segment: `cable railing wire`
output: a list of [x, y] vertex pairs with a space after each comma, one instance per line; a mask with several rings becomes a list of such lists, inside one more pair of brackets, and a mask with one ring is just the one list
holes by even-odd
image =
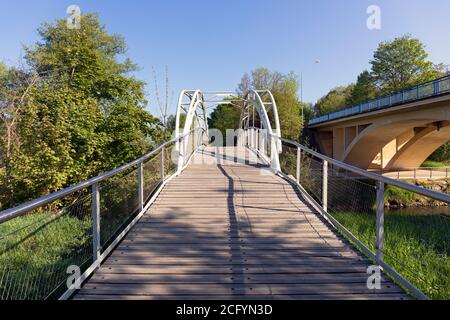
[[[74, 282], [69, 281], [75, 266], [81, 275], [72, 279], [82, 280], [89, 276], [130, 228], [135, 219], [144, 212], [144, 205], [178, 169], [177, 164], [178, 153], [175, 146], [179, 140], [181, 146], [185, 140], [189, 140], [189, 148], [184, 155], [183, 166], [201, 145], [204, 132], [203, 128], [197, 128], [186, 134], [170, 140], [142, 157], [125, 165], [79, 184], [4, 211], [0, 213], [0, 300], [34, 300], [68, 298], [77, 287], [73, 287]], [[95, 202], [97, 198], [99, 206], [99, 233], [96, 237], [94, 225]], [[142, 186], [142, 204], [140, 194]], [[97, 244], [100, 250], [97, 255]], [[94, 191], [98, 189], [98, 197]]]
[[[448, 281], [450, 270], [449, 258], [450, 252], [450, 200], [448, 195], [359, 169], [322, 155], [293, 141], [272, 135], [272, 139], [280, 139], [283, 143], [282, 149], [279, 155], [281, 174], [299, 184], [301, 188], [308, 194], [343, 235], [371, 259], [373, 263], [378, 264], [399, 284], [408, 292], [419, 298], [450, 299], [450, 288]], [[409, 205], [395, 206], [396, 201], [403, 198], [409, 201]], [[251, 147], [258, 149], [258, 145], [252, 144]], [[249, 128], [246, 134], [256, 128]], [[327, 192], [324, 198], [324, 186]], [[381, 227], [383, 232], [378, 232]]]

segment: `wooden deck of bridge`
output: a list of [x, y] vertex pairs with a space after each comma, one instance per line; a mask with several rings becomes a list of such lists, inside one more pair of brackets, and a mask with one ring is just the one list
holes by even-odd
[[[260, 162], [252, 164], [242, 164], [242, 159], [249, 159], [250, 150], [236, 147], [236, 157], [222, 156], [229, 149], [208, 147], [198, 154], [182, 174], [168, 183], [148, 211], [77, 294], [74, 299], [409, 299], [403, 290], [383, 275], [380, 290], [368, 290], [366, 283], [368, 277], [366, 270], [371, 263], [344, 239], [306, 203], [295, 187], [280, 177], [273, 174]], [[200, 157], [207, 159], [210, 164], [197, 164]], [[214, 162], [219, 157], [221, 162]]]

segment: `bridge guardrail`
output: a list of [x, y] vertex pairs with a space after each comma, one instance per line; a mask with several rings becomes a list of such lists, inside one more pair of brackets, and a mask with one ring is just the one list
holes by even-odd
[[314, 118], [309, 121], [309, 125], [314, 125], [325, 122], [340, 119], [342, 118], [391, 107], [409, 102], [443, 94], [450, 92], [450, 75], [446, 75], [446, 76], [419, 84], [405, 89], [404, 90], [387, 95], [365, 102], [330, 113]]
[[445, 179], [450, 178], [450, 167], [410, 167], [412, 168], [390, 169], [389, 171], [373, 170], [378, 172], [383, 175], [394, 178], [399, 179]]
[[[280, 155], [281, 175], [297, 184], [311, 204], [347, 238], [357, 246], [361, 251], [399, 283], [409, 292], [419, 299], [449, 299], [448, 277], [450, 273], [450, 268], [448, 264], [450, 244], [450, 195], [445, 194], [384, 176], [358, 168], [325, 156], [294, 141], [271, 135], [272, 139], [280, 139], [283, 143], [283, 150]], [[398, 205], [398, 200], [403, 197], [417, 205], [429, 203], [432, 207], [420, 207], [421, 214], [408, 213], [407, 207], [401, 212], [384, 209], [389, 205]], [[252, 142], [247, 145], [263, 155], [257, 143]], [[263, 130], [256, 128], [248, 128], [264, 136]], [[443, 209], [436, 214], [433, 208]], [[264, 157], [268, 162], [271, 158]]]
[[[204, 129], [197, 128], [184, 135], [166, 142], [140, 158], [122, 166], [76, 185], [42, 197], [19, 206], [0, 212], [0, 300], [37, 300], [51, 298], [67, 299], [77, 288], [100, 264], [144, 213], [163, 187], [179, 170], [170, 155], [183, 157], [184, 166], [203, 143]], [[175, 149], [178, 141], [181, 149], [180, 155]]]

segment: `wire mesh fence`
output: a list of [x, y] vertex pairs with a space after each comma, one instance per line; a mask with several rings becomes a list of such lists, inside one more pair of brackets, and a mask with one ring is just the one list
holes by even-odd
[[[323, 166], [321, 161], [312, 156], [307, 155], [302, 152], [300, 158], [301, 156], [300, 165], [300, 178], [299, 182], [305, 189], [318, 203], [322, 203], [323, 174]], [[292, 163], [291, 166], [295, 166]]]
[[[297, 147], [289, 143], [283, 143], [283, 150], [280, 156], [281, 171], [295, 180], [297, 167], [297, 162], [300, 163], [300, 183], [307, 192], [322, 206], [327, 208], [327, 212], [358, 239], [374, 256], [378, 253], [388, 265], [413, 285], [429, 297], [435, 299], [450, 299], [450, 204], [446, 202], [440, 202], [419, 194], [391, 185], [385, 185], [382, 199], [384, 208], [384, 237], [382, 247], [377, 241], [377, 181], [329, 163], [324, 177], [324, 161], [308, 152], [302, 150], [300, 160], [296, 157]], [[324, 200], [324, 179], [325, 177], [326, 195]]]
[[168, 146], [170, 147], [165, 148], [164, 157], [164, 162], [165, 174], [166, 176], [170, 176], [176, 173], [177, 169], [177, 158], [176, 149], [174, 145]]
[[[143, 164], [143, 180], [144, 202], [147, 202], [153, 194], [154, 192], [162, 182], [162, 175], [160, 171], [161, 169], [161, 150], [152, 158]], [[164, 168], [167, 168], [166, 164]], [[164, 153], [167, 151], [165, 149]]]
[[139, 211], [138, 174], [138, 170], [136, 166], [125, 172], [117, 175], [112, 179], [108, 179], [100, 183], [100, 244], [103, 250], [107, 247]]
[[281, 171], [288, 175], [289, 175], [295, 179], [296, 179], [297, 163], [297, 147], [288, 145], [284, 143], [282, 147], [282, 151], [279, 155]]
[[[396, 203], [385, 210], [384, 222], [385, 242], [383, 250], [384, 260], [407, 279], [431, 298], [436, 299], [450, 299], [450, 207], [447, 203], [443, 203], [390, 185], [386, 185], [385, 205]], [[408, 205], [398, 205], [399, 201], [404, 202]]]
[[368, 249], [375, 253], [376, 235], [376, 186], [375, 182], [354, 174], [346, 170], [328, 165], [327, 191], [327, 207], [330, 214], [348, 230], [354, 234]]
[[37, 300], [58, 297], [67, 290], [66, 280], [69, 276], [68, 267], [77, 265], [82, 273], [92, 261], [92, 239], [91, 194], [78, 194], [62, 199], [56, 203], [51, 204], [28, 213], [28, 214], [0, 224], [0, 300]]
[[[92, 269], [93, 263], [101, 262], [101, 258], [94, 262], [94, 242], [97, 249], [96, 238], [99, 238], [102, 253], [117, 240], [117, 236], [125, 229], [141, 210], [141, 206], [148, 200], [162, 182], [161, 159], [164, 163], [165, 178], [177, 171], [178, 154], [173, 158], [173, 149], [177, 138], [149, 153], [140, 159], [97, 177], [61, 191], [32, 201], [25, 205], [31, 209], [25, 209], [18, 207], [1, 212], [0, 216], [4, 222], [0, 223], [0, 300], [29, 300], [56, 299], [67, 293], [69, 286], [73, 285], [76, 278], [72, 276], [79, 272], [78, 276]], [[193, 153], [201, 140], [191, 132], [188, 137], [181, 137], [188, 140], [188, 157]], [[94, 237], [94, 218], [98, 202], [99, 206], [99, 233]], [[142, 204], [140, 200], [140, 182], [139, 174], [142, 162]], [[164, 157], [160, 156], [164, 148]]]

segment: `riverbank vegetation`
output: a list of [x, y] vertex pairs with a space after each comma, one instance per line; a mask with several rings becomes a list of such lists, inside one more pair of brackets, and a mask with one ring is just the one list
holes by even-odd
[[88, 14], [81, 16], [81, 29], [67, 29], [65, 18], [52, 23], [44, 23], [38, 31], [41, 39], [32, 46], [25, 47], [25, 55], [22, 67], [0, 67], [0, 192], [0, 210], [7, 208], [77, 183], [137, 158], [150, 150], [164, 139], [160, 121], [145, 110], [147, 103], [144, 92], [144, 83], [132, 75], [138, 67], [127, 57], [125, 40], [119, 35], [109, 34], [96, 15]]
[[[387, 210], [385, 214], [385, 262], [394, 267], [394, 269], [432, 299], [450, 299], [450, 289], [448, 276], [450, 272], [450, 242], [448, 238], [450, 223], [450, 211], [444, 209], [440, 210], [416, 209], [404, 209], [400, 210]], [[375, 218], [373, 214], [363, 213], [340, 213], [332, 212], [333, 216], [368, 247], [374, 251], [375, 235]]]

